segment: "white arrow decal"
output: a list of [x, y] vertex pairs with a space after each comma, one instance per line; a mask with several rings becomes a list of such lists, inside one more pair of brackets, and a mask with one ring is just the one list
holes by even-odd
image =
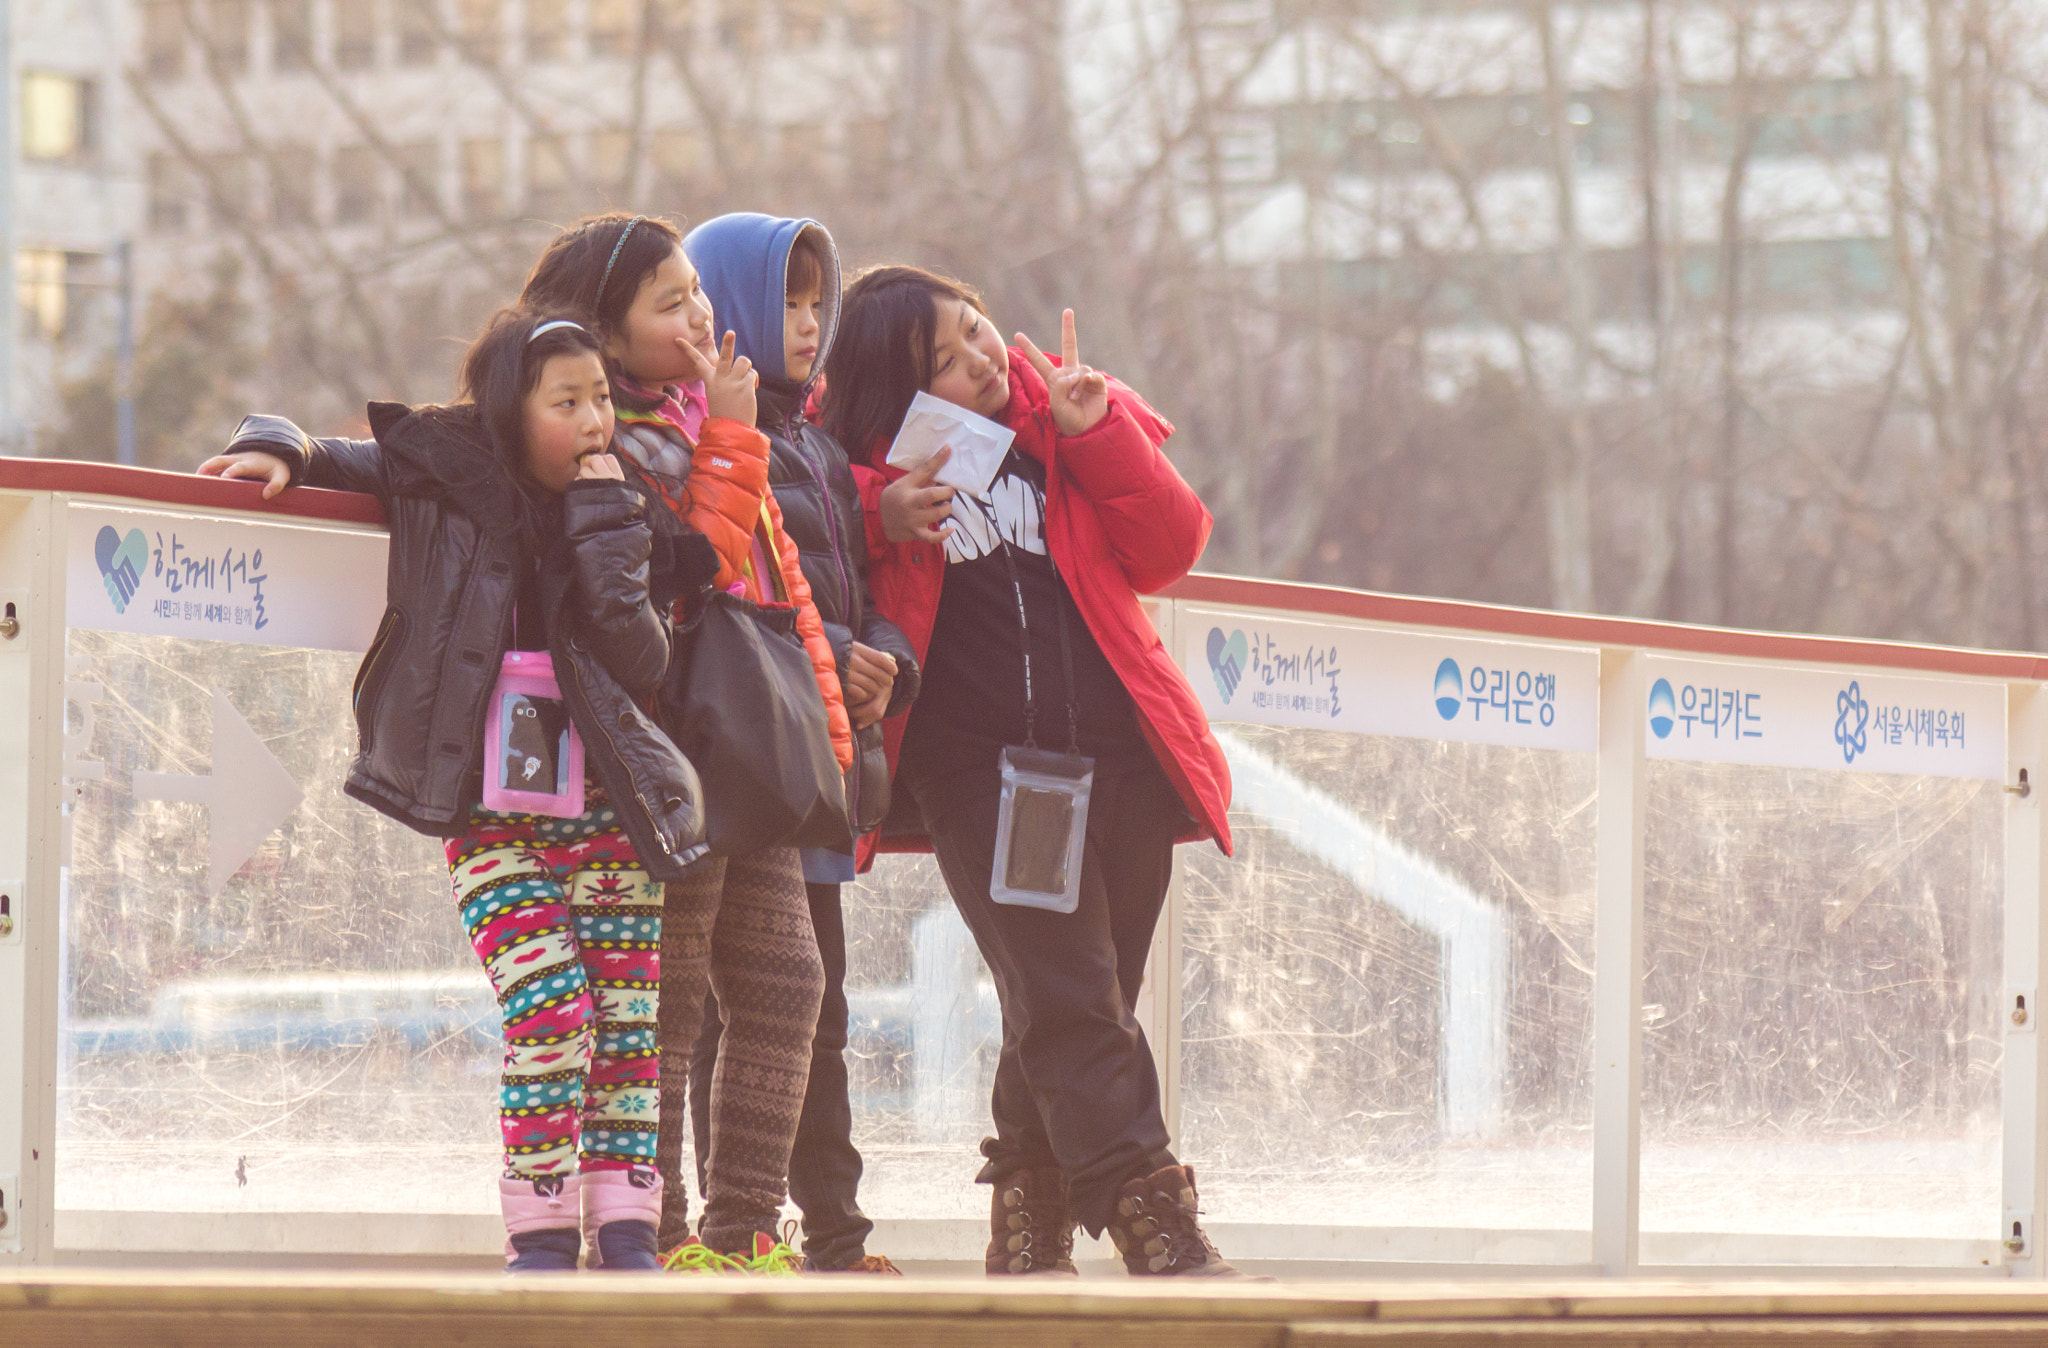
[[260, 844], [294, 812], [305, 797], [302, 790], [223, 693], [215, 689], [210, 776], [137, 772], [132, 776], [135, 797], [202, 804], [209, 808], [210, 832], [209, 896], [217, 896]]

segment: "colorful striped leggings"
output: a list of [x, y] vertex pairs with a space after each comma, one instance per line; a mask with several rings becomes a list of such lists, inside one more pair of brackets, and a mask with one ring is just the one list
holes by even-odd
[[446, 844], [455, 891], [465, 928], [495, 987], [503, 1014], [505, 1044], [500, 1109], [506, 1178], [537, 1179], [577, 1172], [651, 1166], [655, 1160], [660, 1098], [657, 1020], [663, 887], [646, 873], [607, 800], [592, 792], [585, 815], [572, 819], [476, 811], [467, 834]]

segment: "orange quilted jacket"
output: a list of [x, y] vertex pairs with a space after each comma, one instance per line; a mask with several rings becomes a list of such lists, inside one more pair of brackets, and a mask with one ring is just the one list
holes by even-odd
[[[691, 454], [686, 493], [668, 502], [689, 526], [709, 537], [721, 561], [715, 584], [723, 588], [742, 583], [747, 598], [764, 603], [787, 602], [797, 609], [797, 628], [814, 670], [826, 710], [834, 753], [843, 773], [854, 761], [852, 734], [834, 658], [801, 566], [797, 547], [784, 531], [779, 507], [768, 485], [769, 445], [765, 434], [738, 421], [711, 416], [705, 420]], [[764, 578], [755, 574], [755, 541], [771, 553], [776, 574]], [[646, 425], [654, 419], [630, 414], [622, 405], [620, 419]], [[685, 437], [681, 428], [662, 418], [660, 428], [672, 436]]]

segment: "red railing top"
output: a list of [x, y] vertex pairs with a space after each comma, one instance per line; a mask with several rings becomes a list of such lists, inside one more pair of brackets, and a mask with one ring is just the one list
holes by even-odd
[[[1197, 573], [1166, 589], [1165, 597], [1549, 642], [1652, 649], [1730, 659], [1758, 659], [1861, 666], [1985, 678], [2048, 681], [2048, 655], [1704, 627]], [[385, 521], [377, 500], [364, 495], [298, 487], [266, 503], [256, 483], [100, 463], [0, 456], [0, 490], [60, 491], [200, 509], [224, 509], [377, 525]]]
[[1162, 592], [1164, 596], [1187, 601], [1238, 605], [1547, 642], [1651, 649], [1721, 658], [1849, 665], [2012, 680], [2048, 680], [2048, 656], [1906, 643], [1728, 629], [1380, 593], [1196, 572]]
[[0, 490], [56, 491], [127, 498], [139, 503], [258, 512], [304, 518], [381, 525], [385, 519], [378, 501], [366, 495], [302, 487], [289, 490], [269, 502], [262, 499], [260, 483], [94, 462], [0, 456]]

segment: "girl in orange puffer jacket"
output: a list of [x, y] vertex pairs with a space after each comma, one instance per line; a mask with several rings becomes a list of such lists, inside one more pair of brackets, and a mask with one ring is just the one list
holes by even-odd
[[[663, 219], [612, 214], [584, 220], [557, 238], [540, 258], [525, 286], [523, 302], [578, 315], [595, 331], [617, 376], [618, 448], [652, 473], [672, 509], [714, 543], [721, 562], [716, 583], [757, 602], [792, 604], [826, 709], [841, 772], [853, 763], [852, 739], [833, 655], [768, 481], [769, 443], [755, 427], [757, 373], [733, 352], [733, 335], [718, 344], [711, 308], [674, 227]], [[748, 1255], [771, 1249], [805, 1090], [824, 979], [797, 850], [778, 848], [704, 862], [667, 888], [663, 951], [680, 970], [699, 967], [708, 944], [710, 979], [727, 1022], [710, 1094], [712, 1145], [699, 1236], [714, 1252]], [[663, 988], [672, 1008], [661, 1032], [685, 1050], [662, 1060], [661, 1099], [676, 1112], [663, 1126], [662, 1154], [672, 1171], [687, 1107], [689, 1046], [696, 1040], [707, 988]], [[670, 1250], [690, 1238], [683, 1201], [689, 1178], [667, 1173], [661, 1245]]]

